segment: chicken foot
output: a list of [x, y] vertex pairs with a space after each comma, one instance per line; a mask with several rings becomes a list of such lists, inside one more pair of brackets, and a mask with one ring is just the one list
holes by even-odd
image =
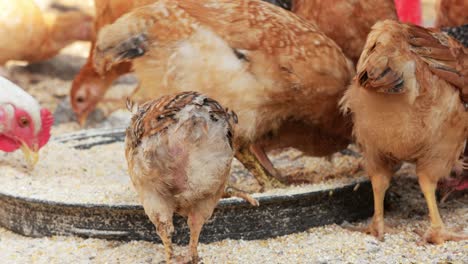
[[248, 193], [244, 191], [238, 189], [232, 186], [228, 186], [230, 185], [226, 186], [224, 193], [223, 198], [237, 197], [242, 199], [249, 203], [253, 206], [259, 206], [259, 202]]
[[260, 162], [251, 150], [249, 146], [240, 146], [236, 152], [235, 157], [244, 165], [246, 169], [250, 171], [257, 180], [264, 190], [265, 187], [270, 188], [281, 187], [285, 186], [283, 183], [270, 174]]
[[436, 196], [435, 194], [437, 185], [437, 181], [430, 177], [428, 173], [422, 172], [418, 174], [419, 184], [426, 200], [429, 212], [429, 216], [431, 224], [429, 228], [422, 237], [423, 239], [423, 243], [430, 242], [428, 243], [440, 244], [446, 241], [455, 241], [468, 240], [468, 234], [458, 234], [454, 232], [450, 231], [445, 228], [439, 212], [436, 200]]

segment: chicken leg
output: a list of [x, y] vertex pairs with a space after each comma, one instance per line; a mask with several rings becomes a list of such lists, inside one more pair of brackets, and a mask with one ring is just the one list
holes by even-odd
[[174, 256], [173, 257], [172, 235], [174, 231], [173, 220], [174, 209], [174, 205], [167, 202], [167, 199], [160, 195], [152, 192], [148, 189], [140, 189], [139, 191], [142, 193], [141, 198], [141, 202], [146, 213], [156, 229], [156, 232], [160, 238], [164, 246], [166, 263], [170, 264]]
[[262, 187], [262, 189], [266, 187], [270, 188], [271, 187], [281, 187], [285, 185], [277, 179], [272, 176], [259, 161], [252, 151], [248, 145], [245, 145], [238, 148], [236, 152], [235, 157], [244, 165], [246, 169], [250, 171], [257, 180]]
[[171, 263], [173, 256], [172, 235], [174, 229], [172, 221], [172, 217], [166, 221], [162, 221], [159, 217], [154, 218], [156, 219], [151, 219], [156, 228], [157, 233], [161, 239], [163, 243], [165, 251], [166, 264], [167, 263]]
[[224, 192], [222, 188], [214, 197], [208, 198], [200, 201], [189, 211], [187, 223], [190, 229], [189, 256], [190, 258], [188, 262], [195, 264], [199, 262], [198, 250], [197, 249], [199, 241], [199, 237], [204, 224], [211, 216], [219, 200], [222, 196]]
[[368, 226], [364, 228], [352, 227], [344, 227], [353, 231], [357, 231], [372, 235], [378, 239], [383, 242], [385, 233], [393, 232], [393, 229], [386, 225], [384, 221], [384, 200], [386, 191], [390, 185], [390, 181], [392, 173], [389, 169], [380, 168], [377, 170], [368, 170], [368, 174], [370, 178], [372, 186], [373, 191], [374, 203], [374, 214], [371, 222]]
[[190, 240], [189, 245], [190, 259], [189, 263], [198, 263], [199, 260], [197, 246], [198, 248], [198, 243], [200, 234], [205, 221], [204, 217], [198, 212], [194, 211], [193, 211], [189, 214], [187, 223], [189, 227], [190, 231]]
[[468, 235], [464, 234], [457, 234], [446, 229], [445, 228], [439, 212], [437, 206], [435, 193], [437, 185], [437, 180], [434, 180], [434, 178], [430, 177], [429, 173], [423, 172], [418, 173], [419, 184], [426, 200], [428, 208], [431, 225], [423, 236], [423, 240], [430, 243], [439, 244], [443, 243], [446, 241], [455, 241], [466, 240], [468, 239]]
[[370, 177], [372, 185], [374, 200], [374, 213], [372, 221], [368, 227], [366, 228], [365, 232], [374, 236], [381, 241], [383, 241], [385, 232], [390, 230], [390, 228], [386, 227], [384, 221], [384, 200], [386, 191], [390, 184], [391, 174], [387, 171], [384, 171], [375, 173]]

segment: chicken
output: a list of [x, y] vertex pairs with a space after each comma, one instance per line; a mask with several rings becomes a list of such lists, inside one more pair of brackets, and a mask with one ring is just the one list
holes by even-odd
[[89, 114], [94, 110], [97, 103], [101, 101], [105, 92], [118, 77], [131, 71], [131, 62], [126, 62], [120, 63], [114, 67], [103, 76], [100, 76], [93, 67], [93, 56], [94, 52], [95, 35], [103, 26], [114, 22], [117, 18], [131, 10], [136, 5], [142, 5], [146, 3], [145, 1], [111, 0], [95, 0], [95, 9], [94, 34], [92, 44], [87, 61], [73, 81], [70, 96], [71, 104], [74, 111], [80, 124], [84, 125]]
[[[313, 25], [280, 8], [258, 0], [230, 1], [226, 0], [194, 1], [171, 1], [161, 0], [151, 5], [138, 8], [120, 18], [116, 22], [101, 29], [96, 43], [94, 62], [99, 73], [123, 61], [131, 61], [141, 85], [134, 98], [148, 98], [171, 92], [184, 91], [187, 83], [195, 90], [203, 93], [235, 111], [240, 117], [236, 132], [236, 158], [250, 170], [263, 186], [281, 186], [280, 182], [271, 175], [278, 176], [278, 172], [266, 170], [268, 160], [258, 161], [251, 149], [254, 143], [267, 139], [282, 147], [295, 147], [311, 155], [320, 154], [329, 154], [346, 147], [350, 139], [350, 123], [340, 113], [337, 104], [354, 72], [352, 63], [346, 58], [337, 45]], [[289, 139], [296, 136], [286, 128], [292, 123], [310, 135], [303, 141]], [[325, 149], [315, 147], [321, 137], [326, 137], [331, 144]], [[291, 142], [295, 145], [284, 146], [283, 142]]]
[[37, 101], [22, 89], [3, 77], [0, 77], [0, 150], [6, 152], [12, 152], [21, 149], [24, 153], [27, 160], [30, 165], [34, 166], [38, 159], [38, 152], [48, 141], [50, 137], [50, 130], [53, 123], [53, 118], [51, 113], [46, 109], [41, 109]]
[[361, 0], [357, 1], [343, 0], [330, 1], [328, 0], [292, 0], [292, 12], [304, 18], [317, 24], [320, 29], [340, 46], [345, 54], [349, 58], [356, 64], [363, 49], [368, 34], [375, 23], [380, 20], [391, 19], [397, 20], [398, 18], [395, 7], [394, 0]]
[[464, 0], [438, 0], [436, 4], [436, 17], [435, 26], [439, 28], [448, 27], [454, 27], [463, 25], [468, 24], [468, 1]]
[[454, 234], [445, 228], [437, 207], [435, 192], [438, 180], [448, 176], [451, 169], [463, 151], [468, 132], [468, 115], [464, 103], [468, 98], [468, 86], [464, 80], [468, 75], [468, 55], [459, 43], [444, 33], [430, 30], [417, 26], [386, 20], [375, 25], [370, 33], [357, 67], [357, 76], [341, 101], [342, 107], [350, 111], [354, 121], [353, 133], [362, 149], [366, 164], [365, 169], [371, 180], [373, 188], [375, 209], [373, 219], [367, 231], [382, 240], [385, 232], [383, 204], [384, 196], [395, 169], [403, 162], [415, 163], [418, 180], [428, 206], [431, 225], [423, 237], [426, 242], [439, 243], [449, 240], [459, 240], [468, 238], [466, 235]]
[[0, 20], [0, 35], [3, 36], [0, 40], [0, 64], [4, 64], [10, 60], [21, 60], [30, 62], [34, 62], [47, 59], [55, 56], [64, 47], [76, 40], [89, 40], [91, 36], [91, 27], [92, 17], [79, 11], [73, 11], [61, 13], [42, 12], [33, 0], [0, 0], [0, 8], [3, 14]]
[[190, 231], [190, 255], [192, 263], [196, 263], [198, 259], [197, 246], [200, 233], [204, 223], [208, 220], [222, 195], [228, 179], [234, 153], [233, 146], [233, 127], [235, 114], [229, 113], [214, 100], [195, 92], [183, 92], [172, 95], [167, 95], [139, 106], [134, 115], [126, 132], [126, 147], [125, 151], [130, 177], [146, 213], [155, 226], [165, 248], [167, 263], [171, 263], [173, 256], [171, 237], [174, 230], [172, 219], [174, 212], [186, 217]]

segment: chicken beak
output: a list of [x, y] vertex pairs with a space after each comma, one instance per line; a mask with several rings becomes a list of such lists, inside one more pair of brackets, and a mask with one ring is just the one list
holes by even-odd
[[26, 160], [31, 167], [33, 167], [37, 164], [39, 157], [39, 155], [38, 150], [34, 150], [30, 149], [27, 145], [23, 143], [21, 147], [21, 149], [24, 155]]
[[78, 122], [81, 127], [84, 127], [86, 124], [88, 116], [86, 113], [81, 114], [83, 115], [78, 116]]

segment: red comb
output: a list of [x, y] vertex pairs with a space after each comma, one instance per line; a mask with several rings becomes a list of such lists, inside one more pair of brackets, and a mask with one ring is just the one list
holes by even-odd
[[38, 135], [39, 143], [39, 148], [40, 148], [46, 144], [49, 140], [51, 135], [50, 136], [50, 131], [54, 121], [53, 115], [51, 113], [48, 109], [43, 108], [42, 110], [41, 108], [41, 116], [42, 128]]
[[409, 22], [417, 25], [421, 25], [421, 15], [422, 17], [421, 10], [421, 0], [395, 0], [395, 3], [399, 19], [403, 22]]

